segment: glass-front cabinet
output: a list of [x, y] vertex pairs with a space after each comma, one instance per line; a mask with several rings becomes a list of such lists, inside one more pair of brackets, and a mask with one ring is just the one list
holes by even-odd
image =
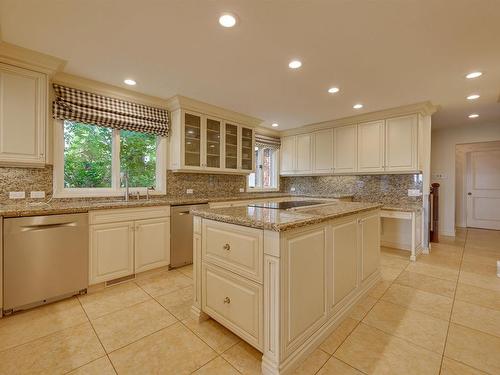
[[177, 171], [212, 171], [216, 173], [234, 173], [247, 174], [253, 171], [254, 165], [254, 129], [226, 120], [187, 110], [180, 110], [171, 113], [170, 146], [170, 169]]

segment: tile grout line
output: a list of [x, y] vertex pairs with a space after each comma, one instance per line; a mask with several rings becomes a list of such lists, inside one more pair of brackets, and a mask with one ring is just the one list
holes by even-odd
[[449, 333], [452, 319], [454, 306], [456, 297], [456, 293], [458, 288], [458, 282], [459, 282], [463, 259], [465, 252], [465, 246], [467, 242], [468, 232], [466, 228], [465, 238], [462, 249], [462, 253], [459, 270], [458, 275], [455, 286], [455, 290], [453, 296], [452, 305], [450, 313], [448, 325], [446, 334], [445, 341], [443, 348], [443, 352], [439, 369], [439, 374], [441, 374], [444, 360]]

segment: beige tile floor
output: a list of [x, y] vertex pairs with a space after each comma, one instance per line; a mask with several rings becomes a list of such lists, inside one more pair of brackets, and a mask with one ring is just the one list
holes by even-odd
[[[381, 255], [382, 280], [353, 310], [351, 314], [297, 369], [296, 374], [420, 374], [500, 374], [500, 279], [495, 276], [495, 261], [500, 258], [500, 232], [477, 230], [461, 230], [455, 238], [442, 238], [440, 244], [433, 244], [432, 255], [421, 255], [416, 263], [410, 263], [406, 252], [384, 248]], [[0, 374], [191, 374], [219, 375], [232, 374], [260, 374], [260, 353], [245, 343], [213, 320], [198, 323], [191, 318], [189, 313], [192, 295], [192, 266], [177, 270], [157, 272], [130, 282], [77, 298], [70, 299], [5, 318], [0, 320]]]

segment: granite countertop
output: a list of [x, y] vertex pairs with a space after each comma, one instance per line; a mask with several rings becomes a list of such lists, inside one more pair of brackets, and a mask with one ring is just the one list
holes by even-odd
[[[109, 199], [55, 199], [48, 203], [36, 202], [27, 202], [0, 204], [0, 216], [7, 217], [16, 217], [58, 214], [83, 213], [94, 210], [124, 208], [145, 207], [168, 205], [181, 205], [202, 204], [210, 202], [220, 202], [236, 200], [253, 200], [268, 199], [288, 197], [294, 197], [321, 198], [318, 196], [309, 196], [291, 195], [287, 193], [243, 193], [237, 196], [208, 197], [188, 197], [176, 198], [160, 197], [147, 200], [143, 198], [137, 200], [131, 197], [128, 203], [121, 198]], [[335, 195], [321, 196], [324, 199], [328, 198], [332, 199], [351, 198], [353, 195], [340, 194]]]
[[333, 219], [361, 212], [380, 208], [383, 205], [376, 203], [350, 202], [336, 202], [330, 205], [314, 208], [298, 210], [284, 210], [242, 206], [238, 207], [218, 208], [197, 208], [190, 211], [193, 215], [208, 219], [234, 224], [256, 228], [277, 231], [284, 231]]
[[382, 207], [383, 210], [392, 211], [414, 212], [419, 212], [423, 209], [422, 205], [420, 205], [412, 203], [404, 203], [402, 204], [392, 204], [388, 205], [384, 204]]

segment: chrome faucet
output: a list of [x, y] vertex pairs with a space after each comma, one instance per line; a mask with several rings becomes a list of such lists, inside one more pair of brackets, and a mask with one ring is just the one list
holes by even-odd
[[150, 186], [152, 187], [147, 187], [146, 190], [146, 199], [149, 200], [150, 200], [150, 191], [154, 191], [155, 190], [154, 186]]
[[124, 195], [125, 201], [127, 201], [128, 203], [130, 194], [129, 187], [129, 179], [128, 172], [124, 172], [122, 177], [124, 181], [125, 185], [125, 197]]

